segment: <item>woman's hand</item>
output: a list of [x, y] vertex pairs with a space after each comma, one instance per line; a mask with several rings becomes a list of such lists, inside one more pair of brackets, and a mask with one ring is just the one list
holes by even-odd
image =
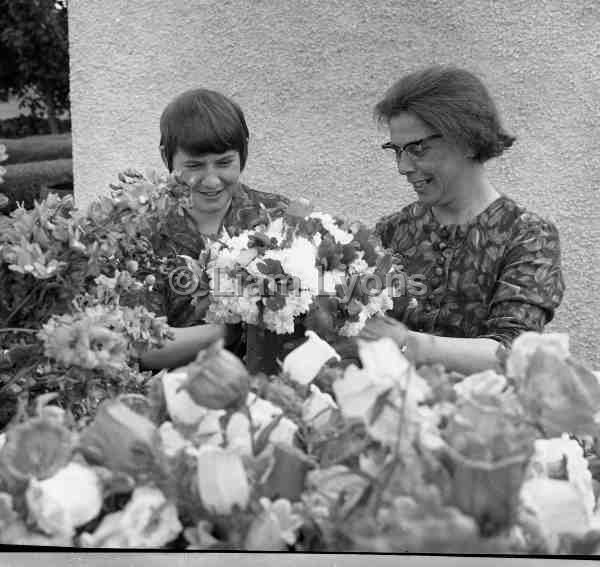
[[377, 340], [384, 337], [391, 338], [401, 347], [407, 344], [409, 329], [402, 323], [386, 315], [381, 315], [372, 317], [368, 319], [363, 329], [359, 335], [359, 338], [367, 340]]

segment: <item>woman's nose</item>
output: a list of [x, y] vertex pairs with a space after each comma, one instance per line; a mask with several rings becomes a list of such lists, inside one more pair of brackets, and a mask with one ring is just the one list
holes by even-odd
[[209, 172], [201, 181], [201, 185], [206, 188], [211, 189], [215, 189], [219, 188], [222, 184], [220, 179], [214, 172]]
[[406, 152], [402, 152], [396, 159], [397, 165], [398, 170], [401, 175], [405, 175], [410, 172], [414, 171], [415, 169], [413, 162]]

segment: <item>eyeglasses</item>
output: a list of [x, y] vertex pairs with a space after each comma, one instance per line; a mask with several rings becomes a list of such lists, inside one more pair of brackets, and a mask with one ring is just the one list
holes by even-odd
[[434, 134], [408, 143], [403, 146], [399, 146], [390, 142], [385, 143], [381, 147], [386, 150], [393, 150], [396, 155], [396, 160], [400, 160], [403, 152], [413, 159], [418, 159], [423, 157], [427, 149], [423, 147], [424, 143], [430, 140], [444, 137], [440, 134]]

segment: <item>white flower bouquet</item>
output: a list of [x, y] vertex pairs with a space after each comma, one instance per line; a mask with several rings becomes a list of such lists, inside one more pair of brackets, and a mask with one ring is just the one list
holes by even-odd
[[277, 334], [289, 334], [294, 332], [296, 321], [301, 318], [307, 327], [329, 336], [354, 336], [359, 333], [367, 319], [392, 307], [394, 265], [391, 257], [372, 241], [366, 229], [359, 224], [349, 225], [327, 214], [314, 212], [306, 202], [291, 203], [286, 214], [232, 237], [225, 235], [214, 241], [200, 259], [185, 258], [191, 271], [197, 274], [207, 273], [210, 299], [206, 321], [214, 323], [245, 323], [259, 326]]

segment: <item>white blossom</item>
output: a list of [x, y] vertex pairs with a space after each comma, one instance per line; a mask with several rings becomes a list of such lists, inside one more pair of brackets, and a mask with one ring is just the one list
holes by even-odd
[[250, 490], [246, 473], [240, 456], [232, 450], [209, 446], [203, 446], [197, 452], [197, 474], [199, 494], [203, 504], [210, 512], [223, 515], [230, 514], [236, 505], [244, 509], [248, 502]]
[[307, 385], [315, 378], [322, 367], [327, 361], [333, 358], [339, 361], [340, 357], [337, 353], [327, 342], [322, 340], [314, 331], [308, 330], [305, 334], [309, 339], [288, 354], [283, 361], [283, 371], [288, 373], [291, 379], [303, 385]]
[[72, 534], [76, 528], [87, 523], [98, 515], [102, 507], [103, 499], [101, 482], [94, 470], [87, 466], [72, 461], [51, 477], [43, 480], [31, 479], [26, 494], [26, 499], [29, 511], [41, 530], [50, 535], [67, 534]]
[[341, 244], [348, 244], [353, 240], [354, 236], [352, 233], [342, 229], [336, 224], [334, 218], [330, 214], [324, 213], [314, 212], [308, 217], [320, 220], [323, 226], [333, 237], [335, 241]]
[[551, 479], [543, 477], [535, 477], [525, 481], [521, 488], [520, 499], [523, 509], [522, 514], [529, 517], [534, 526], [542, 537], [549, 553], [557, 553], [561, 535], [572, 535], [578, 537], [583, 537], [590, 528], [590, 520], [584, 503], [578, 491], [568, 481]]
[[176, 538], [183, 528], [178, 518], [175, 504], [167, 500], [164, 494], [157, 488], [149, 486], [137, 486], [134, 491], [130, 500], [122, 511], [117, 512], [106, 515], [94, 533], [83, 533], [80, 538], [80, 544], [84, 547], [115, 547], [157, 548], [165, 545]]
[[593, 489], [592, 476], [588, 466], [588, 461], [584, 456], [582, 448], [577, 441], [569, 438], [568, 434], [563, 434], [560, 438], [541, 439], [535, 440], [535, 449], [530, 461], [528, 469], [528, 476], [542, 476], [557, 479], [566, 479], [578, 493], [585, 508], [588, 518], [593, 517], [595, 506], [595, 497]]

